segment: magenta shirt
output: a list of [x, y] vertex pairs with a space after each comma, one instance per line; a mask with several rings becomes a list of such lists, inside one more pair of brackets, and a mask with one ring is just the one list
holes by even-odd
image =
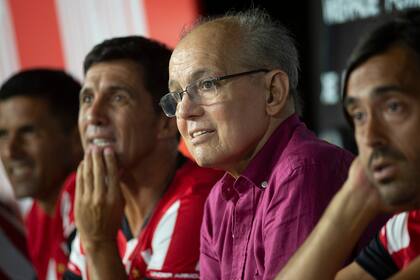
[[318, 139], [299, 119], [297, 115], [293, 115], [281, 124], [254, 158], [241, 176], [236, 180], [227, 173], [218, 181], [207, 199], [201, 233], [200, 278], [212, 280], [217, 279], [273, 279], [304, 240], [316, 224], [331, 199], [346, 179], [349, 166], [353, 158], [349, 152]]

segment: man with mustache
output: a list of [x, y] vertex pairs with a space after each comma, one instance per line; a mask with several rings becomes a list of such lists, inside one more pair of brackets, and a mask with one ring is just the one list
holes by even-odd
[[[411, 267], [410, 263], [420, 255], [420, 140], [420, 10], [412, 10], [376, 28], [362, 40], [353, 52], [348, 64], [344, 87], [344, 107], [354, 131], [359, 151], [358, 159], [353, 163], [348, 178], [341, 191], [337, 194], [314, 231], [280, 274], [277, 279], [384, 279], [395, 275], [396, 279], [419, 279], [418, 259]], [[379, 213], [383, 211], [397, 213], [386, 224], [372, 241], [349, 266], [339, 271], [342, 262], [366, 225]]]
[[217, 171], [201, 168], [178, 152], [179, 136], [175, 120], [166, 118], [158, 104], [161, 97], [166, 91], [168, 79], [168, 66], [171, 50], [156, 41], [138, 36], [108, 39], [95, 46], [85, 58], [84, 67], [85, 76], [80, 96], [79, 129], [85, 153], [84, 159], [78, 168], [75, 207], [75, 215], [78, 234], [71, 255], [67, 279], [148, 279], [198, 279], [199, 233], [205, 201], [210, 190], [221, 174]]
[[75, 227], [72, 214], [74, 193], [75, 177], [74, 171], [82, 157], [82, 151], [77, 127], [78, 99], [80, 84], [69, 75], [60, 70], [46, 69], [31, 69], [18, 72], [4, 82], [0, 90], [0, 155], [15, 195], [18, 199], [23, 198], [32, 198], [33, 202], [29, 211], [24, 218], [27, 235], [29, 254], [37, 273], [38, 279], [60, 279], [65, 271], [69, 254], [71, 241], [74, 236]]

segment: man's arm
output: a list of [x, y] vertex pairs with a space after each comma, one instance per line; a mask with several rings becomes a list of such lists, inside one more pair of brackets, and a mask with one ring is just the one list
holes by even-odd
[[123, 213], [124, 202], [119, 184], [117, 164], [115, 156], [113, 152], [110, 148], [106, 148], [103, 152], [95, 147], [93, 150], [86, 153], [84, 160], [79, 166], [77, 174], [76, 200], [75, 205], [75, 220], [87, 261], [87, 268], [90, 280], [101, 279], [128, 279], [119, 254], [116, 239]]
[[[353, 163], [347, 180], [342, 189], [338, 192], [325, 212], [322, 218], [309, 237], [293, 257], [289, 261], [276, 279], [334, 279], [341, 266], [346, 258], [350, 253], [369, 222], [375, 217], [381, 208], [379, 196], [376, 190], [370, 185], [357, 158]], [[367, 277], [367, 273], [356, 264], [352, 264], [339, 275], [340, 279], [357, 279], [353, 276], [357, 276]], [[371, 278], [360, 278], [363, 279], [373, 279]]]

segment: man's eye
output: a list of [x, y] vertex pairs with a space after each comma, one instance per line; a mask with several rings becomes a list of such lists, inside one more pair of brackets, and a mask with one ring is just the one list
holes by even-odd
[[356, 112], [351, 113], [351, 117], [353, 120], [354, 124], [357, 124], [363, 122], [364, 118], [365, 120], [365, 116], [366, 114], [365, 113], [360, 111], [356, 111]]
[[403, 108], [402, 104], [398, 101], [394, 100], [390, 100], [392, 101], [387, 102], [387, 106], [386, 106], [388, 111], [392, 113], [396, 113], [400, 112]]
[[206, 79], [208, 80], [204, 80], [200, 81], [199, 85], [199, 89], [204, 91], [208, 91], [214, 89], [215, 85], [215, 84], [214, 80], [210, 79]]
[[113, 96], [113, 100], [116, 102], [120, 102], [124, 100], [124, 96], [120, 94], [116, 94]]
[[80, 98], [82, 104], [90, 104], [92, 102], [93, 98], [91, 95], [85, 95], [81, 96], [81, 100]]
[[6, 137], [7, 135], [7, 130], [5, 129], [0, 129], [0, 139], [2, 139]]

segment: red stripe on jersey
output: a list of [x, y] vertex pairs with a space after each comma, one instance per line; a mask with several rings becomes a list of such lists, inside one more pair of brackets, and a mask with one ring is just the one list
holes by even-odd
[[65, 65], [63, 56], [55, 4], [54, 0], [31, 1], [23, 0], [10, 0], [9, 2], [11, 13], [13, 19], [16, 37], [17, 47], [22, 68], [27, 68], [39, 66], [61, 68]]
[[198, 16], [198, 5], [197, 0], [180, 0], [176, 1], [156, 0], [145, 0], [144, 3], [149, 32], [149, 36], [162, 42], [173, 48], [179, 40], [179, 35], [185, 25], [191, 24]]

